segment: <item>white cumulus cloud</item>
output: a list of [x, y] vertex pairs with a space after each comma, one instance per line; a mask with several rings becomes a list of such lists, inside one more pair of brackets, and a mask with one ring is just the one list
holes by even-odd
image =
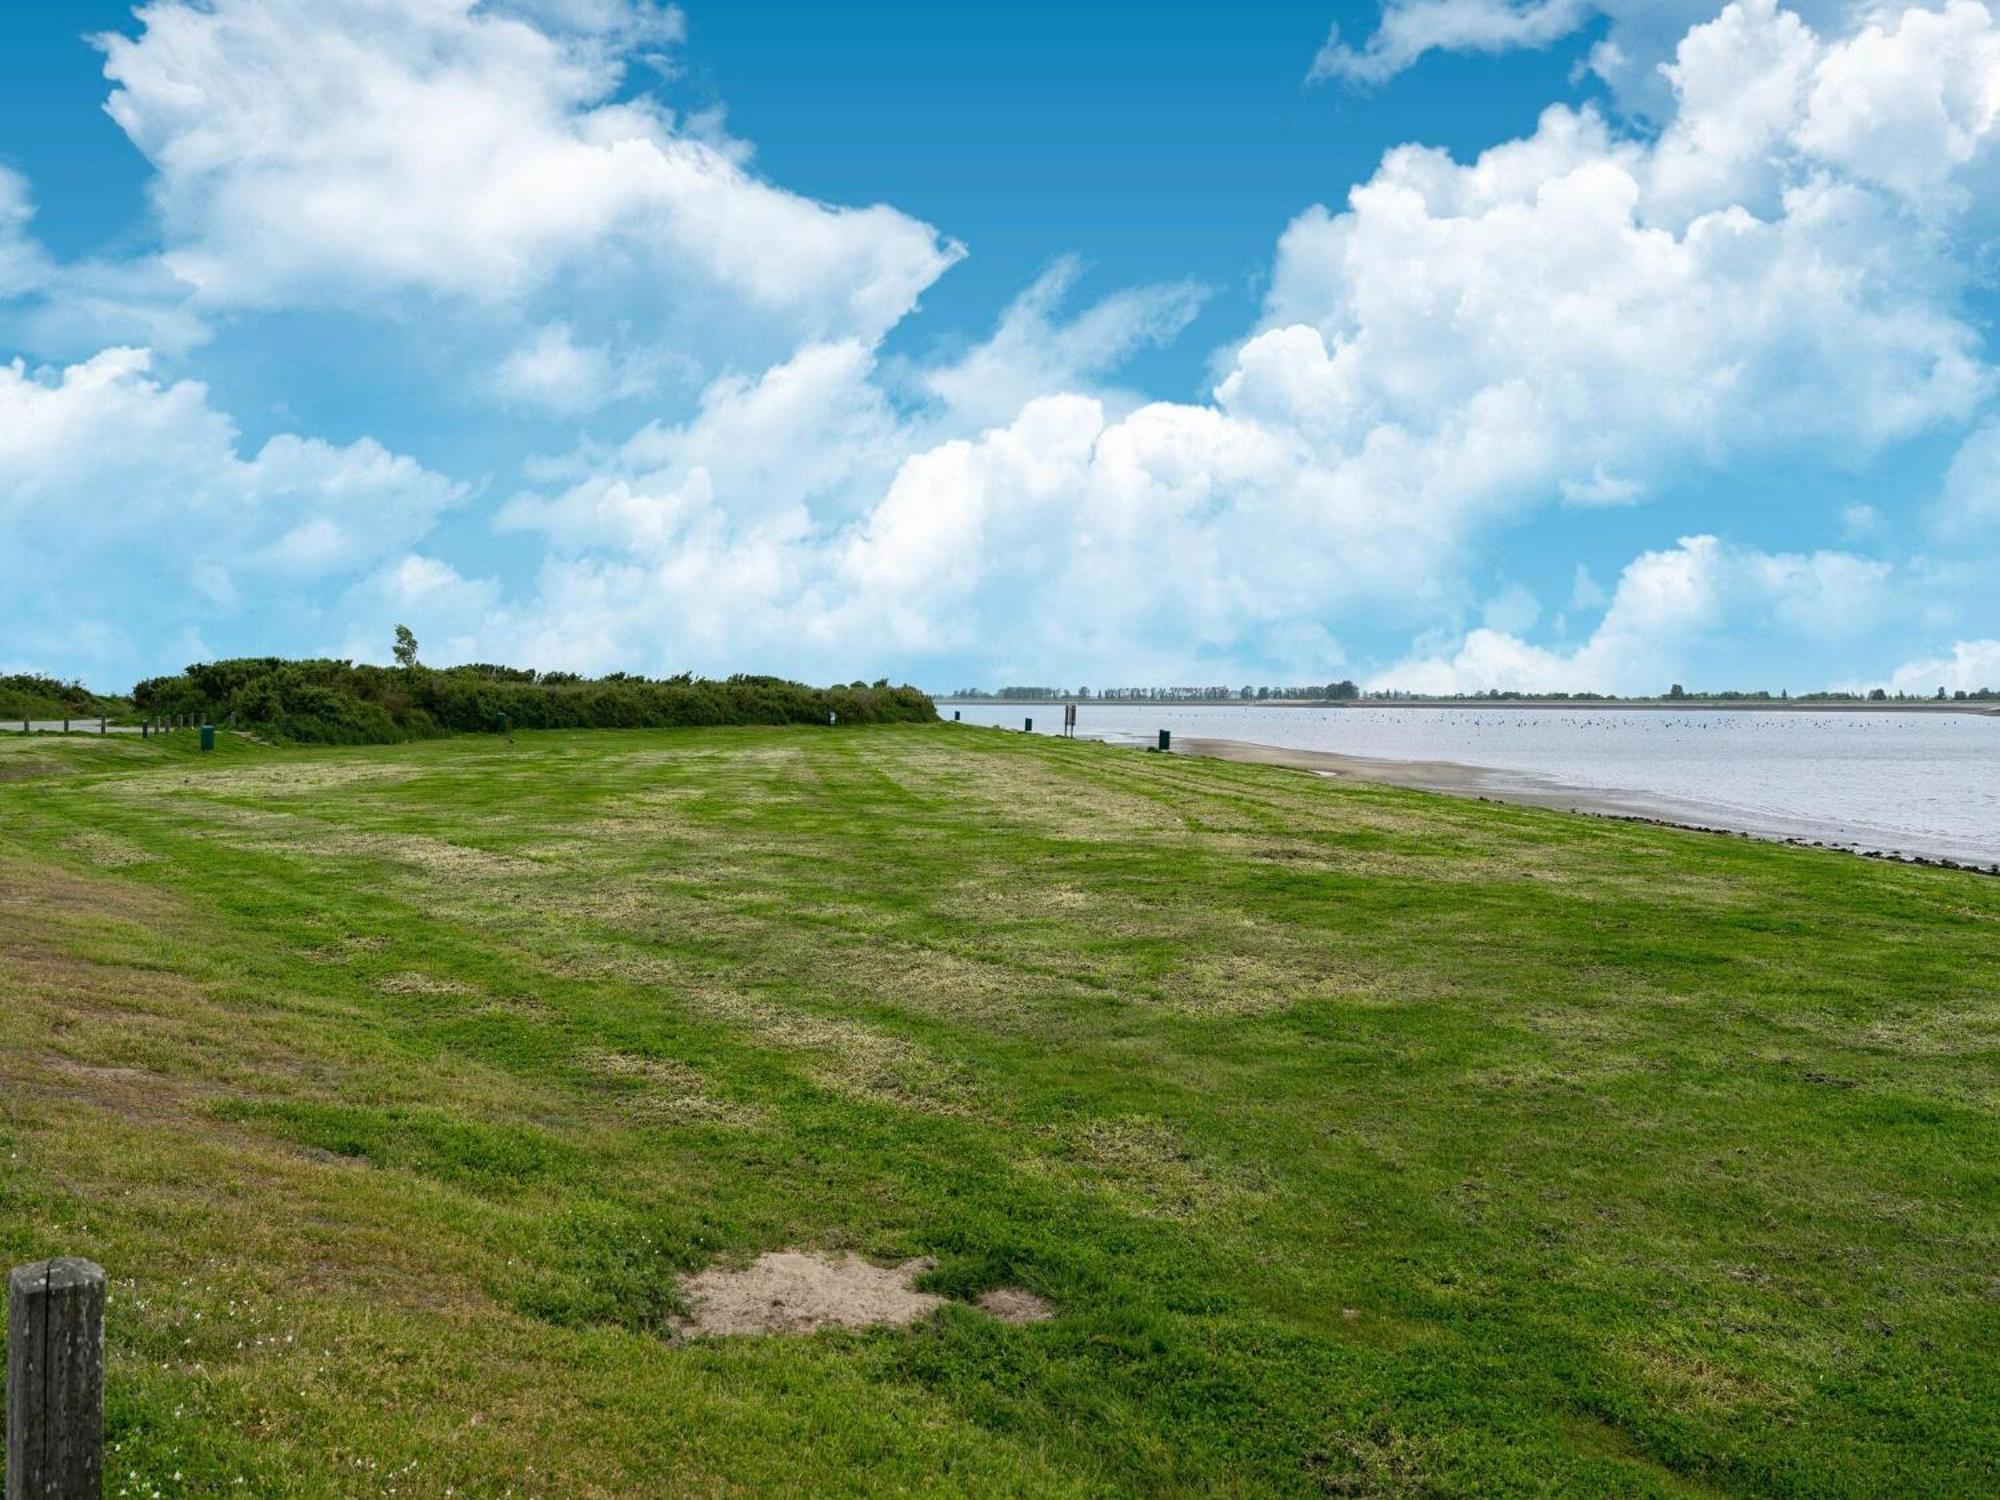
[[[1493, 53], [1548, 48], [1602, 21], [1605, 35], [1588, 53], [1588, 69], [1612, 86], [1626, 106], [1649, 115], [1667, 102], [1659, 72], [1690, 28], [1715, 18], [1720, 0], [1383, 0], [1377, 27], [1359, 47], [1346, 42], [1336, 24], [1314, 60], [1307, 81], [1333, 80], [1357, 86], [1384, 83], [1434, 52]], [[1796, 0], [1791, 7], [1814, 25], [1838, 26], [1858, 7], [1850, 0]]]
[[1499, 691], [1590, 691], [1621, 694], [1663, 692], [1672, 680], [1690, 677], [1720, 633], [1779, 632], [1821, 640], [1857, 636], [1882, 608], [1893, 570], [1884, 562], [1847, 553], [1777, 554], [1726, 545], [1713, 536], [1684, 537], [1675, 548], [1643, 554], [1625, 568], [1597, 630], [1575, 650], [1562, 651], [1536, 646], [1505, 630], [1489, 627], [1472, 630], [1450, 654], [1409, 658], [1375, 675], [1372, 687], [1441, 694]]
[[1433, 51], [1495, 52], [1545, 47], [1577, 30], [1598, 11], [1596, 0], [1388, 0], [1375, 33], [1358, 49], [1344, 41], [1336, 24], [1312, 64], [1308, 80], [1336, 79], [1352, 83], [1383, 83]]
[[1961, 691], [2000, 690], [2000, 638], [1957, 641], [1946, 656], [1906, 663], [1893, 673], [1889, 685], [1894, 690], [1920, 696], [1931, 696], [1941, 686], [1948, 693]]
[[[281, 433], [246, 455], [232, 420], [213, 407], [199, 382], [159, 382], [144, 350], [113, 349], [61, 371], [32, 371], [19, 361], [0, 367], [0, 550], [15, 571], [11, 619], [44, 623], [22, 629], [11, 644], [16, 655], [40, 646], [50, 662], [117, 672], [149, 659], [157, 636], [242, 612], [290, 610], [302, 585], [359, 573], [399, 554], [464, 497], [464, 489], [367, 439], [342, 447]], [[96, 654], [58, 649], [68, 628], [100, 619], [120, 621], [96, 630]]]
[[961, 252], [927, 227], [888, 207], [828, 207], [758, 180], [703, 130], [690, 130], [646, 94], [623, 90], [625, 51], [642, 32], [661, 42], [678, 33], [677, 11], [588, 0], [486, 7], [469, 0], [152, 0], [138, 8], [139, 35], [103, 35], [110, 113], [152, 163], [169, 264], [211, 306], [363, 305], [404, 292], [439, 294], [504, 308], [555, 293], [664, 323], [663, 335], [700, 329], [752, 349], [758, 330], [786, 339], [879, 336]]

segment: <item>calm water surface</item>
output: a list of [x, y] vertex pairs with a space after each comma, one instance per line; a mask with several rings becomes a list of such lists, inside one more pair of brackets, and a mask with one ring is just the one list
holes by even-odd
[[[1438, 761], [1508, 773], [1526, 786], [1555, 786], [1609, 796], [1667, 818], [1769, 835], [1807, 838], [1881, 851], [2000, 864], [2000, 717], [1958, 713], [1438, 708], [1356, 709], [1092, 705], [1079, 705], [1079, 734], [1118, 742], [1151, 743], [1162, 727], [1182, 738], [1206, 737], [1396, 761]], [[1037, 733], [1060, 733], [1061, 705], [946, 704], [967, 722], [1018, 729], [1032, 715]]]

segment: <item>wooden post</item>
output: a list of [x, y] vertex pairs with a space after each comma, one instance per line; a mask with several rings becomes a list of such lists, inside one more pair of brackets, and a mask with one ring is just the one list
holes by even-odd
[[62, 1258], [13, 1269], [8, 1282], [7, 1449], [5, 1500], [99, 1500], [101, 1494], [106, 1278], [102, 1268], [84, 1259]]

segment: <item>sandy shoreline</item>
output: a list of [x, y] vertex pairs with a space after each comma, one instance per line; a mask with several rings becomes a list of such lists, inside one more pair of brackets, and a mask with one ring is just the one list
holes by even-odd
[[1877, 847], [1840, 836], [1840, 830], [1796, 825], [1751, 826], [1750, 820], [1732, 817], [1726, 810], [1676, 802], [1672, 799], [1573, 787], [1528, 774], [1436, 760], [1406, 761], [1273, 746], [1217, 738], [1177, 737], [1174, 752], [1251, 764], [1283, 767], [1335, 778], [1681, 828], [1694, 831], [1756, 838], [1897, 861], [2000, 874], [2000, 867]]

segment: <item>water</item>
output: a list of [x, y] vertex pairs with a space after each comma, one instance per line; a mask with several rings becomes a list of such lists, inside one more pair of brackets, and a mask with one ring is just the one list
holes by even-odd
[[[1614, 710], [1584, 706], [1539, 708], [1283, 708], [1232, 706], [1081, 704], [1078, 734], [1112, 741], [1151, 745], [1162, 727], [1181, 739], [1210, 738], [1400, 762], [1445, 762], [1497, 772], [1480, 789], [1535, 793], [1544, 801], [1567, 789], [1586, 794], [1577, 803], [1770, 836], [1809, 839], [1875, 851], [2000, 865], [2000, 717], [1950, 712], [1870, 712]], [[1018, 729], [1033, 716], [1037, 733], [1061, 733], [1061, 705], [945, 704], [942, 713], [962, 712], [965, 722]]]

